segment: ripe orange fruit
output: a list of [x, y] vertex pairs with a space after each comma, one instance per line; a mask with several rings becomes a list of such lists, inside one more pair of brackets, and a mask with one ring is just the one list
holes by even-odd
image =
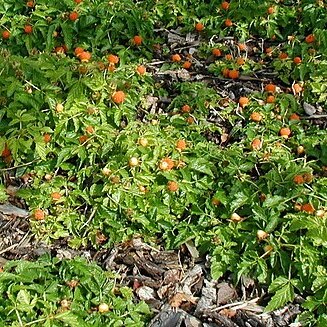
[[195, 27], [196, 31], [200, 32], [204, 30], [204, 25], [200, 22], [199, 22], [195, 24]]
[[233, 24], [233, 22], [229, 19], [227, 18], [224, 23], [226, 27], [231, 27]]
[[178, 140], [176, 143], [176, 149], [180, 151], [182, 151], [186, 149], [187, 145], [185, 140], [181, 139], [182, 140]]
[[265, 87], [265, 91], [268, 92], [274, 93], [276, 90], [276, 86], [273, 84], [267, 84]]
[[238, 57], [236, 63], [241, 66], [245, 64], [245, 59], [241, 57]]
[[53, 192], [51, 195], [51, 197], [53, 201], [59, 201], [61, 197], [61, 194], [58, 192]]
[[56, 48], [55, 46], [54, 52], [58, 54], [61, 53], [61, 54], [65, 53], [65, 48], [62, 46], [57, 46]]
[[89, 60], [90, 60], [92, 56], [90, 52], [86, 51], [84, 51], [80, 53], [76, 56], [80, 59], [81, 62], [89, 62]]
[[79, 138], [79, 142], [82, 144], [86, 142], [88, 140], [88, 136], [86, 135], [81, 135]]
[[235, 70], [230, 70], [228, 74], [228, 77], [232, 79], [238, 79], [239, 77], [239, 71], [234, 69]]
[[81, 53], [85, 51], [84, 50], [82, 47], [76, 47], [74, 51], [75, 56], [77, 56]]
[[310, 43], [309, 44], [314, 42], [315, 40], [315, 36], [313, 34], [309, 34], [305, 39], [306, 43]]
[[181, 61], [181, 56], [179, 54], [175, 54], [171, 56], [171, 60], [174, 62], [178, 62]]
[[271, 54], [273, 50], [271, 47], [267, 47], [269, 48], [265, 48], [265, 53], [267, 54]]
[[79, 15], [77, 12], [74, 11], [70, 13], [69, 16], [69, 20], [74, 21], [76, 21], [78, 19]]
[[300, 116], [295, 113], [294, 113], [290, 115], [289, 120], [300, 120]]
[[246, 107], [244, 106], [248, 105], [249, 101], [249, 98], [245, 97], [240, 97], [238, 103], [239, 103], [241, 107]]
[[216, 48], [212, 49], [212, 54], [216, 57], [218, 57], [222, 55], [220, 50]]
[[291, 131], [290, 128], [286, 127], [282, 128], [281, 128], [279, 132], [279, 135], [285, 138], [286, 139], [291, 135]]
[[186, 122], [191, 125], [192, 124], [194, 123], [194, 118], [190, 116], [186, 118]]
[[2, 154], [2, 157], [6, 158], [11, 156], [11, 152], [9, 148], [8, 148], [6, 144], [5, 145], [4, 151], [3, 149], [1, 156]]
[[185, 61], [183, 65], [184, 70], [185, 69], [189, 69], [191, 67], [192, 63], [189, 61]]
[[9, 39], [11, 34], [8, 30], [6, 30], [2, 32], [2, 38], [5, 40]]
[[176, 192], [179, 188], [179, 186], [177, 182], [173, 181], [169, 181], [167, 184], [167, 189], [172, 192]]
[[28, 1], [26, 4], [27, 7], [32, 8], [34, 7], [34, 1]]
[[274, 13], [275, 12], [275, 8], [272, 6], [267, 9], [267, 13], [270, 15]]
[[295, 177], [294, 175], [293, 182], [296, 184], [302, 184], [304, 183], [304, 179], [302, 175], [296, 175]]
[[119, 57], [115, 55], [111, 54], [109, 54], [107, 58], [108, 62], [113, 64], [117, 64], [119, 61]]
[[279, 55], [279, 59], [283, 60], [288, 58], [288, 54], [283, 52], [282, 51]]
[[232, 60], [233, 58], [234, 57], [230, 54], [226, 54], [225, 57], [226, 60]]
[[301, 208], [302, 211], [312, 214], [315, 212], [315, 208], [309, 203], [302, 205]]
[[295, 57], [293, 60], [294, 64], [298, 65], [299, 64], [303, 61], [302, 60], [300, 57]]
[[34, 212], [34, 218], [37, 220], [44, 220], [45, 216], [45, 212], [44, 211], [40, 209], [36, 209]]
[[74, 0], [76, 4], [80, 4], [83, 0]]
[[189, 113], [191, 111], [191, 107], [190, 106], [186, 104], [187, 105], [183, 105], [181, 109], [182, 112], [185, 113]]
[[255, 138], [251, 143], [251, 148], [254, 150], [260, 150], [262, 147], [262, 142], [259, 138]]
[[273, 95], [269, 95], [268, 97], [267, 95], [266, 102], [266, 103], [270, 103], [271, 104], [275, 102], [275, 97]]
[[138, 46], [142, 44], [143, 40], [143, 38], [141, 36], [137, 35], [135, 35], [132, 40], [132, 42], [133, 44]]
[[255, 122], [260, 122], [263, 118], [263, 117], [260, 113], [256, 112], [254, 112], [250, 115], [250, 119]]
[[126, 97], [124, 92], [122, 91], [117, 91], [112, 95], [112, 99], [114, 103], [119, 104], [123, 103], [125, 101], [125, 97]]
[[43, 135], [43, 139], [45, 143], [49, 143], [51, 140], [51, 135], [47, 133]]
[[238, 45], [240, 51], [246, 51], [247, 49], [247, 48], [246, 44], [240, 43]]
[[297, 94], [302, 92], [303, 90], [302, 86], [297, 83], [295, 83], [292, 87], [294, 93]]
[[144, 75], [146, 73], [146, 69], [145, 66], [141, 65], [137, 67], [136, 70], [139, 75]]
[[31, 34], [33, 31], [33, 27], [30, 25], [25, 25], [24, 28], [24, 32], [27, 34]]
[[224, 10], [228, 10], [230, 5], [227, 1], [223, 1], [221, 4], [221, 8]]
[[229, 72], [231, 71], [227, 68], [225, 68], [222, 70], [222, 74], [225, 78], [229, 77]]
[[159, 163], [159, 169], [164, 171], [168, 171], [174, 168], [174, 162], [171, 158], [167, 157], [166, 157], [162, 159], [161, 159]]

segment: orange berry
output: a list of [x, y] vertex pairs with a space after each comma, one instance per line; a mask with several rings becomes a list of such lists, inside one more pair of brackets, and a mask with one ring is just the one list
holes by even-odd
[[311, 44], [309, 43], [313, 43], [315, 40], [315, 36], [313, 34], [309, 34], [305, 39], [305, 42]]
[[11, 152], [9, 148], [8, 148], [6, 144], [5, 143], [5, 147], [3, 151], [2, 152], [1, 156], [5, 158], [9, 157], [11, 156]]
[[82, 145], [84, 143], [88, 140], [88, 136], [87, 135], [83, 135], [79, 137], [79, 141]]
[[183, 68], [188, 69], [191, 67], [192, 63], [189, 61], [185, 61], [183, 65]]
[[238, 57], [236, 63], [241, 66], [245, 64], [245, 59], [241, 57]]
[[249, 101], [249, 98], [245, 97], [240, 97], [238, 103], [239, 103], [241, 107], [246, 107], [244, 106], [248, 105]]
[[263, 118], [261, 114], [257, 112], [253, 112], [250, 116], [250, 119], [255, 122], [260, 122]]
[[164, 171], [168, 171], [174, 168], [174, 161], [170, 158], [167, 157], [162, 159], [161, 160], [159, 163], [159, 169]]
[[260, 150], [262, 147], [262, 142], [259, 138], [255, 138], [251, 143], [251, 148], [254, 150]]
[[34, 218], [37, 220], [44, 220], [45, 216], [45, 212], [44, 211], [40, 209], [36, 209], [34, 212]]
[[267, 95], [266, 102], [266, 103], [270, 103], [271, 104], [275, 102], [275, 97], [273, 95], [269, 95], [268, 97]]
[[178, 62], [181, 61], [181, 56], [179, 54], [175, 54], [171, 56], [171, 60], [174, 62]]
[[79, 15], [78, 13], [74, 11], [73, 13], [72, 11], [69, 15], [69, 20], [74, 21], [76, 21], [78, 19]]
[[47, 133], [43, 135], [43, 139], [45, 143], [49, 143], [51, 140], [51, 135]]
[[229, 19], [227, 18], [224, 23], [226, 27], [231, 27], [233, 24], [233, 22]]
[[24, 28], [24, 32], [27, 34], [31, 34], [33, 31], [33, 27], [30, 25], [25, 25]]
[[108, 71], [112, 73], [113, 72], [114, 72], [116, 68], [115, 65], [110, 63], [108, 66]]
[[194, 123], [194, 118], [190, 116], [186, 118], [186, 122], [191, 125], [192, 124]]
[[269, 47], [265, 49], [265, 53], [270, 54], [272, 53], [273, 49], [270, 47]]
[[294, 175], [293, 182], [296, 184], [302, 184], [304, 183], [304, 179], [302, 175], [296, 175], [295, 177]]
[[133, 38], [132, 42], [133, 44], [138, 46], [142, 44], [143, 40], [143, 38], [141, 36], [137, 35], [136, 34]]
[[26, 4], [27, 7], [32, 8], [34, 7], [34, 1], [28, 1]]
[[290, 115], [289, 120], [300, 120], [300, 116], [295, 113], [294, 113]]
[[221, 51], [219, 49], [215, 48], [212, 50], [212, 54], [216, 57], [220, 57], [221, 55]]
[[51, 197], [53, 201], [59, 201], [61, 197], [61, 194], [58, 192], [53, 192], [51, 195]]
[[86, 129], [85, 129], [88, 134], [93, 134], [95, 131], [93, 126], [87, 126]]
[[228, 77], [232, 79], [238, 79], [239, 77], [239, 71], [237, 70], [230, 70], [228, 74]]
[[176, 149], [180, 151], [182, 151], [186, 149], [187, 145], [185, 140], [181, 139], [182, 140], [178, 140], [176, 143]]
[[108, 62], [112, 64], [117, 64], [119, 61], [119, 57], [115, 55], [111, 54], [109, 54], [107, 58]]
[[5, 40], [9, 39], [11, 34], [8, 30], [6, 30], [2, 32], [2, 38]]
[[279, 54], [279, 59], [283, 60], [288, 58], [288, 54], [287, 53], [283, 53], [283, 52]]
[[181, 109], [182, 112], [185, 113], [189, 113], [191, 111], [191, 107], [190, 106], [186, 104], [187, 105], [183, 105]]
[[200, 32], [204, 30], [204, 25], [200, 22], [199, 22], [195, 24], [195, 27], [196, 31]]
[[82, 51], [84, 52], [80, 52], [77, 56], [80, 60], [82, 62], [89, 62], [89, 60], [90, 60], [92, 56], [90, 52], [86, 51]]
[[65, 48], [62, 46], [57, 46], [59, 47], [55, 47], [54, 52], [58, 54], [61, 53], [61, 54], [65, 53]]
[[139, 75], [144, 75], [146, 73], [146, 69], [145, 66], [141, 65], [139, 66], [138, 66], [136, 70]]
[[232, 60], [233, 58], [234, 57], [230, 54], [226, 54], [225, 57], [226, 60]]
[[85, 51], [84, 50], [82, 47], [76, 47], [74, 51], [75, 56], [77, 56], [81, 53]]
[[167, 184], [167, 189], [172, 192], [176, 192], [179, 188], [179, 186], [177, 182], [173, 181], [169, 181]]
[[301, 208], [302, 211], [312, 214], [315, 212], [315, 208], [309, 203], [302, 205]]
[[295, 83], [292, 87], [293, 92], [296, 94], [298, 94], [302, 92], [303, 90], [302, 86], [297, 83]]
[[117, 91], [112, 95], [112, 99], [114, 103], [119, 104], [123, 103], [125, 101], [125, 97], [126, 97], [124, 92], [122, 91]]
[[276, 86], [273, 84], [267, 84], [265, 87], [265, 91], [268, 92], [274, 93], [276, 90]]
[[221, 8], [224, 10], [228, 10], [230, 5], [227, 1], [223, 1], [221, 4]]
[[267, 9], [267, 13], [270, 15], [274, 13], [275, 12], [275, 8], [272, 6]]
[[246, 51], [247, 49], [247, 48], [246, 44], [239, 43], [238, 46], [240, 51]]
[[299, 64], [303, 61], [302, 60], [300, 57], [295, 57], [293, 60], [294, 64], [298, 65]]
[[220, 205], [221, 201], [220, 200], [216, 198], [212, 198], [211, 202], [212, 204], [212, 205], [216, 206]]
[[74, 0], [75, 3], [78, 4], [82, 3], [83, 0]]
[[231, 71], [227, 68], [225, 68], [222, 70], [222, 74], [225, 78], [229, 77], [229, 72]]
[[286, 127], [282, 128], [281, 128], [279, 132], [279, 135], [285, 138], [286, 139], [291, 135], [291, 131], [290, 128]]

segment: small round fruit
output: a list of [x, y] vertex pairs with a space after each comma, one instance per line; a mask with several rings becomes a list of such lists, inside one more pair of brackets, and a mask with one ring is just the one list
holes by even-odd
[[304, 183], [305, 181], [302, 175], [296, 175], [295, 177], [294, 175], [293, 182], [298, 185], [299, 185]]
[[291, 133], [291, 132], [290, 128], [286, 127], [282, 128], [281, 128], [279, 132], [279, 135], [286, 139], [288, 139], [290, 137]]
[[159, 169], [165, 171], [167, 171], [173, 169], [175, 165], [173, 160], [170, 158], [167, 157], [160, 160], [159, 165]]
[[267, 9], [267, 13], [270, 15], [274, 13], [275, 13], [275, 8], [272, 6]]
[[230, 27], [234, 24], [233, 23], [230, 19], [226, 19], [224, 23], [226, 27]]
[[60, 103], [59, 102], [56, 106], [56, 108], [55, 108], [57, 113], [62, 113], [64, 109], [64, 106]]
[[60, 306], [64, 309], [68, 309], [70, 306], [70, 302], [66, 299], [64, 299], [60, 301]]
[[221, 8], [224, 10], [228, 10], [230, 5], [227, 1], [223, 1], [221, 4]]
[[233, 213], [230, 218], [231, 220], [232, 221], [237, 223], [243, 221], [243, 218], [236, 213]]
[[148, 139], [144, 138], [140, 138], [138, 141], [138, 144], [144, 147], [148, 146]]
[[315, 42], [315, 36], [313, 34], [309, 34], [305, 39], [305, 42], [310, 44], [311, 43]]
[[52, 175], [50, 174], [45, 174], [44, 179], [48, 181], [50, 181], [52, 179]]
[[40, 209], [36, 209], [34, 212], [34, 218], [37, 220], [44, 220], [45, 218], [45, 213], [44, 211]]
[[301, 145], [297, 147], [297, 154], [300, 155], [304, 153], [305, 151], [304, 147]]
[[252, 114], [251, 112], [250, 119], [255, 122], [260, 122], [263, 118], [263, 117], [260, 113], [256, 112], [253, 112]]
[[292, 86], [293, 93], [294, 92], [296, 94], [298, 94], [302, 92], [303, 90], [303, 88], [300, 84], [296, 83]]
[[189, 113], [191, 111], [191, 107], [190, 106], [186, 104], [187, 105], [183, 105], [181, 109], [182, 112], [185, 113]]
[[143, 38], [141, 36], [137, 35], [136, 34], [133, 38], [132, 43], [135, 45], [140, 46], [143, 42]]
[[251, 143], [251, 148], [254, 150], [260, 150], [262, 147], [262, 142], [259, 138], [255, 138]]
[[60, 200], [61, 198], [61, 194], [58, 192], [53, 192], [51, 195], [52, 200], [55, 201], [55, 202]]
[[299, 65], [302, 61], [303, 60], [299, 57], [295, 57], [293, 60], [294, 64]]
[[284, 60], [288, 58], [288, 54], [283, 52], [282, 51], [279, 55], [279, 59]]
[[257, 235], [258, 240], [260, 241], [266, 239], [269, 235], [268, 233], [262, 230], [258, 230], [256, 235]]
[[167, 184], [167, 189], [171, 192], [176, 192], [179, 188], [179, 186], [177, 182], [173, 181], [169, 181]]
[[9, 39], [11, 34], [10, 33], [8, 30], [6, 30], [2, 32], [2, 38], [5, 40]]
[[31, 34], [33, 31], [33, 27], [30, 25], [26, 25], [25, 24], [24, 29], [25, 34]]
[[69, 20], [74, 21], [76, 21], [78, 19], [79, 15], [78, 13], [74, 11], [73, 13], [72, 11], [69, 15]]
[[267, 95], [266, 102], [267, 103], [271, 104], [275, 102], [275, 97], [273, 95], [269, 95], [268, 97]]
[[76, 56], [80, 59], [81, 62], [85, 62], [85, 63], [89, 62], [92, 56], [90, 52], [86, 51], [84, 51], [80, 53]]
[[316, 211], [316, 216], [320, 218], [324, 218], [326, 216], [327, 212], [325, 210], [321, 209], [320, 209]]
[[200, 32], [204, 30], [204, 25], [200, 22], [199, 22], [195, 24], [195, 27], [196, 31]]
[[181, 60], [181, 56], [178, 54], [174, 54], [171, 56], [171, 60], [174, 62], [180, 62]]
[[193, 64], [189, 61], [185, 61], [183, 64], [183, 68], [186, 69], [190, 69], [190, 68], [192, 65]]
[[105, 303], [101, 303], [98, 307], [98, 311], [101, 313], [105, 313], [109, 312], [109, 305]]
[[233, 70], [229, 70], [228, 75], [229, 78], [234, 79], [238, 79], [239, 77], [239, 71], [234, 69]]
[[265, 87], [265, 91], [267, 92], [274, 93], [276, 90], [276, 85], [272, 84], [267, 84]]
[[212, 54], [216, 57], [220, 57], [222, 55], [221, 50], [217, 49], [219, 48], [215, 48], [212, 50]]
[[105, 176], [109, 176], [112, 172], [109, 168], [105, 167], [102, 169], [102, 174]]
[[300, 116], [298, 114], [294, 113], [290, 115], [289, 120], [292, 121], [292, 120], [295, 121], [299, 121], [300, 120]]
[[219, 206], [221, 202], [219, 199], [215, 198], [214, 197], [211, 201], [212, 205], [217, 206]]
[[139, 66], [138, 66], [136, 70], [139, 75], [144, 75], [146, 73], [146, 69], [145, 66], [141, 65]]
[[112, 95], [112, 99], [114, 103], [119, 104], [123, 103], [125, 100], [125, 93], [122, 91], [117, 91]]
[[310, 214], [313, 214], [315, 212], [315, 208], [309, 203], [305, 204], [304, 203], [301, 207], [301, 210]]
[[180, 151], [182, 151], [186, 149], [187, 147], [186, 141], [182, 139], [181, 139], [177, 141], [176, 144], [176, 149]]
[[136, 157], [132, 157], [130, 158], [128, 163], [130, 167], [135, 167], [139, 165], [139, 159]]
[[108, 62], [114, 64], [118, 64], [119, 60], [119, 57], [115, 55], [111, 54], [109, 54], [107, 58]]
[[239, 101], [240, 106], [243, 107], [247, 106], [248, 105], [250, 100], [248, 99], [250, 98], [244, 97], [240, 97], [238, 103]]

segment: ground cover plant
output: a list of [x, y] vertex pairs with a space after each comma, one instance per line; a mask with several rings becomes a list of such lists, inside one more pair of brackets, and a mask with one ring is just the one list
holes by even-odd
[[[327, 134], [326, 129], [327, 69], [327, 17], [325, 1], [213, 1], [199, 3], [195, 1], [80, 1], [66, 0], [54, 3], [40, 0], [28, 2], [9, 0], [0, 5], [0, 54], [0, 168], [1, 174], [0, 203], [13, 202], [29, 210], [28, 224], [35, 241], [50, 244], [63, 240], [73, 249], [109, 250], [138, 236], [153, 247], [161, 245], [168, 249], [176, 249], [191, 242], [202, 256], [209, 255], [212, 280], [222, 280], [229, 275], [236, 286], [244, 276], [252, 278], [267, 290], [269, 297], [261, 300], [267, 312], [280, 308], [301, 296], [301, 311], [293, 320], [304, 326], [326, 326], [327, 279], [326, 264], [327, 226]], [[32, 262], [8, 262], [0, 276], [0, 287], [3, 297], [0, 307], [0, 322], [6, 326], [35, 326], [40, 322], [46, 326], [85, 325], [145, 326], [150, 317], [148, 306], [133, 299], [131, 288], [114, 284], [119, 272], [107, 273], [94, 264], [78, 259], [62, 261], [46, 256]], [[79, 295], [64, 283], [73, 278], [83, 280]], [[110, 310], [101, 314], [100, 303], [109, 303]], [[64, 298], [70, 303], [65, 309], [61, 306]], [[75, 268], [82, 275], [71, 275]]]

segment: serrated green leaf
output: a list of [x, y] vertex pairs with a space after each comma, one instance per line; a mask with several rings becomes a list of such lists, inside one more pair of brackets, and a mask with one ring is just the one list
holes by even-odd
[[[294, 288], [292, 284], [289, 281], [285, 284], [275, 292], [275, 294], [271, 299], [268, 304], [265, 308], [265, 312], [269, 312], [277, 309], [282, 307], [287, 303], [293, 301], [295, 296], [294, 293]], [[282, 276], [281, 280], [284, 279]]]

